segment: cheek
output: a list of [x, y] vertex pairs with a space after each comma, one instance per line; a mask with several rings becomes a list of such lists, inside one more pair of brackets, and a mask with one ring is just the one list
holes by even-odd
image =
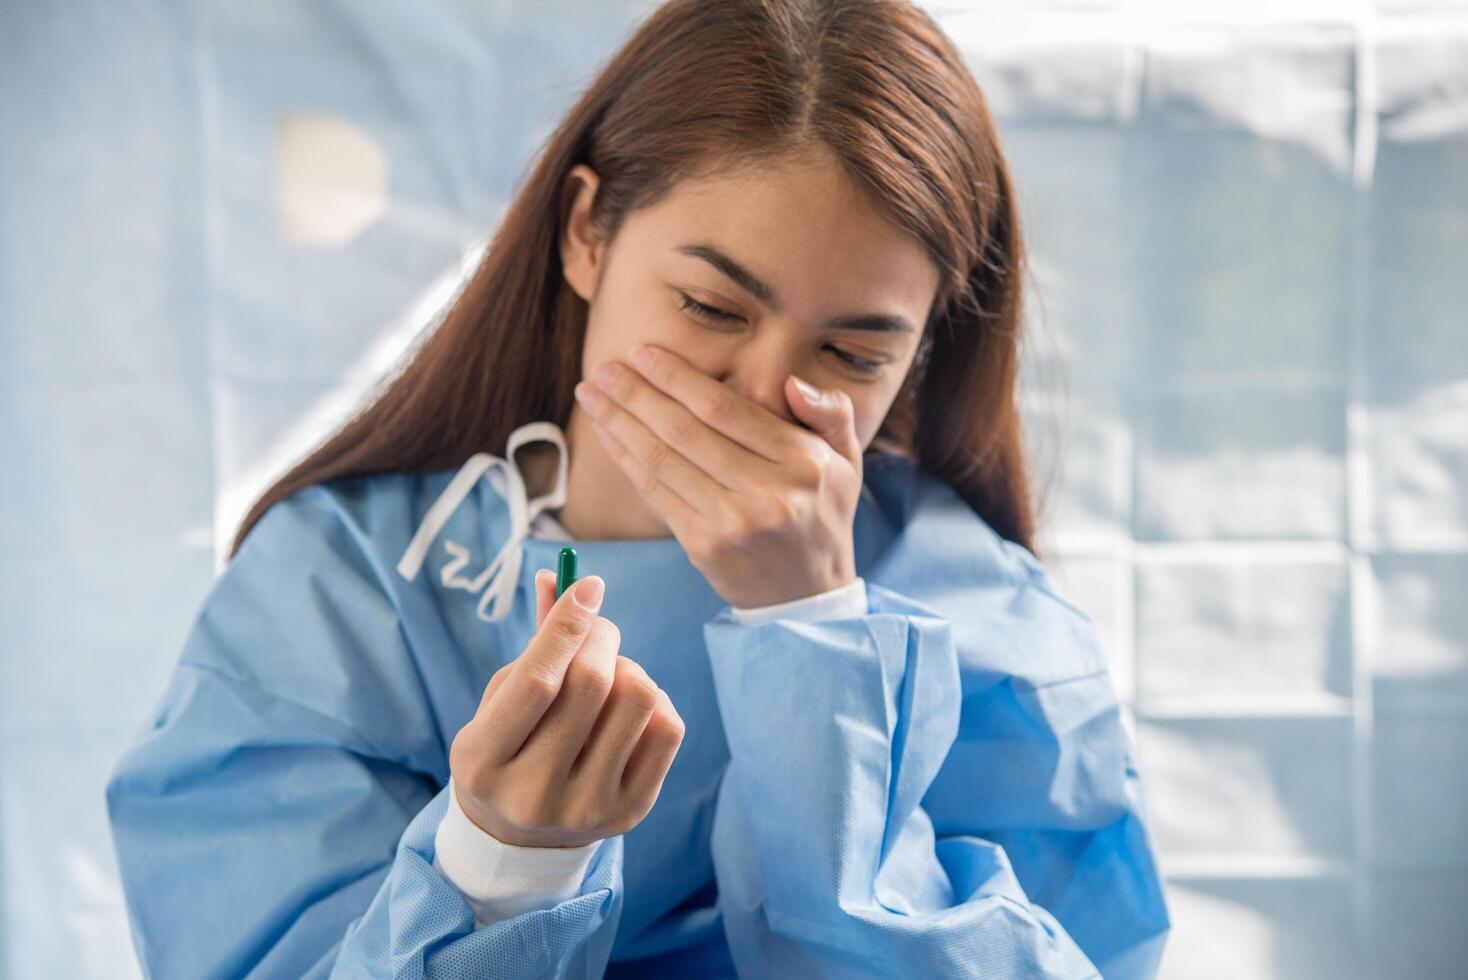
[[630, 364], [631, 350], [640, 344], [650, 344], [673, 352], [704, 373], [712, 375], [719, 370], [720, 349], [709, 332], [692, 323], [671, 302], [646, 301], [606, 309], [589, 321], [582, 371], [589, 373], [605, 360], [614, 359]]
[[880, 429], [900, 390], [900, 384], [889, 389], [847, 389], [847, 393], [852, 400], [856, 435], [863, 448], [868, 447]]
[[655, 343], [669, 346], [663, 336], [668, 330], [659, 321], [659, 311], [649, 309], [645, 299], [632, 294], [612, 283], [608, 283], [608, 287], [601, 292], [589, 310], [582, 360], [583, 376], [588, 376], [601, 364], [611, 359], [630, 364], [630, 351], [642, 343]]

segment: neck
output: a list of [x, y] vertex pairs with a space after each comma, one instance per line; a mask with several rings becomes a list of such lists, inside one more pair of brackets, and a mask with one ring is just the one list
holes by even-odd
[[[567, 502], [552, 514], [576, 539], [595, 540], [666, 538], [672, 534], [658, 515], [648, 507], [615, 460], [608, 455], [592, 428], [590, 417], [576, 405], [564, 430], [569, 458], [567, 478]], [[549, 444], [538, 444], [517, 454], [531, 497], [546, 492], [554, 485], [557, 449]]]

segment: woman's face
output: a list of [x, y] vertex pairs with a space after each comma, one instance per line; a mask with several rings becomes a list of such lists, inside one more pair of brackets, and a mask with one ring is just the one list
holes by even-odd
[[856, 434], [864, 449], [877, 433], [911, 365], [938, 286], [939, 272], [920, 245], [874, 209], [830, 157], [814, 152], [730, 174], [682, 181], [656, 205], [630, 213], [609, 247], [597, 237], [589, 219], [599, 177], [582, 164], [569, 174], [565, 193], [574, 194], [560, 244], [566, 280], [590, 306], [581, 373], [587, 379], [602, 362], [613, 359], [630, 364], [630, 350], [645, 342], [670, 349], [710, 376], [787, 422], [799, 425], [784, 395], [786, 377], [792, 373], [822, 389], [844, 389], [854, 405]]

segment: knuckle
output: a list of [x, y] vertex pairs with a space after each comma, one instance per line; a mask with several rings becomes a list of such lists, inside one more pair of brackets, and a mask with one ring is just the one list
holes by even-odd
[[451, 751], [450, 766], [454, 781], [460, 790], [476, 798], [482, 798], [487, 795], [491, 783], [489, 768], [476, 758], [474, 753], [467, 748], [460, 749], [457, 738], [455, 746]]
[[683, 543], [685, 551], [691, 561], [697, 566], [703, 567], [711, 564], [715, 557], [711, 539], [707, 535], [694, 531], [689, 533]]
[[774, 527], [785, 527], [797, 523], [800, 516], [801, 508], [792, 493], [776, 491], [767, 495], [765, 499], [765, 508]]
[[702, 424], [694, 415], [684, 412], [680, 412], [670, 425], [669, 437], [671, 442], [677, 445], [688, 445]]
[[674, 379], [674, 365], [665, 357], [654, 357], [650, 367], [646, 369], [649, 377], [652, 381], [661, 383], [659, 387], [665, 387]]
[[629, 832], [641, 821], [634, 813], [629, 812], [620, 814], [608, 822], [608, 829], [607, 836], [615, 836]]
[[653, 440], [648, 447], [643, 461], [648, 469], [655, 472], [665, 467], [669, 460], [671, 451], [667, 443], [661, 440]]
[[589, 631], [589, 641], [615, 650], [620, 648], [620, 630], [613, 621], [598, 615], [592, 622]]
[[799, 485], [808, 488], [818, 488], [823, 485], [831, 451], [829, 446], [823, 441], [818, 445], [805, 443], [800, 452], [792, 453], [788, 470]]
[[456, 782], [462, 785], [466, 785], [470, 779], [477, 778], [477, 766], [466, 735], [466, 729], [461, 729], [452, 741], [450, 749], [450, 768]]
[[579, 605], [572, 600], [564, 603], [567, 608], [558, 619], [554, 627], [554, 634], [557, 641], [563, 644], [575, 644], [585, 635], [590, 627], [587, 616]]
[[732, 420], [737, 410], [736, 403], [730, 395], [723, 393], [719, 393], [709, 397], [705, 407], [706, 416], [709, 422], [713, 423]]
[[743, 542], [752, 537], [757, 533], [759, 525], [755, 518], [740, 506], [731, 504], [726, 506], [722, 514], [721, 525], [725, 530], [727, 536], [726, 540], [736, 543]]
[[610, 382], [609, 391], [620, 403], [629, 404], [637, 399], [637, 394], [631, 379], [630, 372], [625, 369], [616, 371]]
[[639, 492], [645, 497], [652, 497], [661, 485], [658, 479], [651, 469], [644, 468], [637, 476], [636, 485]]
[[624, 701], [644, 714], [653, 712], [660, 702], [658, 689], [645, 674], [639, 677], [631, 671], [619, 672], [617, 681], [614, 685], [615, 695], [619, 701]]
[[699, 564], [705, 566], [719, 564], [723, 559], [724, 546], [721, 538], [711, 534], [702, 534], [695, 539], [691, 539], [687, 546], [687, 550], [691, 559], [696, 559]]
[[582, 800], [572, 804], [567, 810], [559, 822], [561, 829], [576, 832], [587, 832], [596, 830], [602, 823], [599, 808], [591, 801]]
[[619, 654], [617, 660], [616, 665], [619, 675], [625, 673], [635, 677], [647, 678], [648, 676], [645, 669], [640, 663], [628, 657]]
[[655, 803], [661, 789], [661, 779], [649, 779], [640, 785], [630, 785], [624, 788], [621, 797], [623, 806], [626, 808], [620, 816], [620, 824], [630, 829], [635, 827], [645, 819]]
[[724, 533], [714, 534], [709, 531], [693, 531], [684, 545], [691, 559], [697, 559], [697, 563], [704, 566], [717, 565], [723, 561], [728, 538]]
[[677, 743], [681, 741], [686, 732], [686, 727], [683, 720], [673, 707], [669, 699], [665, 706], [655, 711], [652, 718], [647, 725], [656, 737], [669, 742]]
[[565, 686], [571, 689], [574, 695], [587, 697], [604, 696], [611, 686], [612, 678], [607, 670], [590, 658], [579, 655], [568, 666]]
[[563, 682], [545, 667], [533, 663], [525, 665], [523, 681], [526, 697], [538, 703], [548, 703], [556, 698]]

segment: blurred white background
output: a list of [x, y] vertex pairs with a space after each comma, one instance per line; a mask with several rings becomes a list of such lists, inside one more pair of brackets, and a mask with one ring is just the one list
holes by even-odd
[[[1138, 752], [1174, 921], [1164, 977], [1459, 977], [1468, 969], [1468, 261], [1468, 2], [1077, 3], [930, 3], [988, 95], [1020, 187], [1035, 274], [1028, 406], [1039, 460], [1061, 459], [1042, 549], [1066, 590], [1100, 624]], [[104, 811], [103, 780], [159, 695], [243, 509], [328, 429], [447, 299], [501, 213], [539, 140], [652, 2], [578, 0], [439, 0], [433, 3], [137, 0], [3, 0], [0, 24], [0, 977], [136, 975]]]

